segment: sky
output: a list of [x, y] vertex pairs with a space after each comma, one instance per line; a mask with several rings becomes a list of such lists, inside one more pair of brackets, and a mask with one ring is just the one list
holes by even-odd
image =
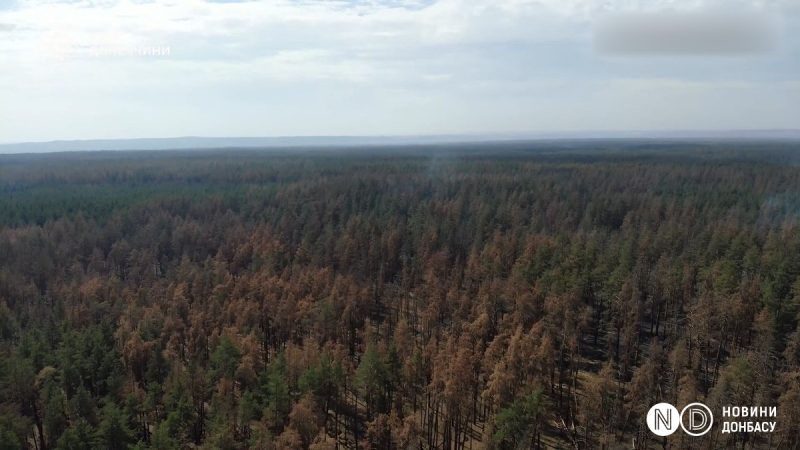
[[[0, 143], [81, 139], [107, 139], [191, 136], [409, 136], [418, 135], [592, 131], [800, 129], [800, 0], [291, 0], [0, 0]], [[739, 54], [611, 54], [598, 52], [594, 35], [603, 18], [628, 13], [667, 15], [673, 13], [744, 14], [748, 17], [768, 17], [776, 40], [768, 52]]]

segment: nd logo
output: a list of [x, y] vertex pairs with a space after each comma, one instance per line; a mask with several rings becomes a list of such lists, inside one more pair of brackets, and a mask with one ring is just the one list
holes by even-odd
[[667, 436], [673, 434], [679, 427], [683, 429], [685, 433], [694, 436], [701, 436], [707, 433], [711, 428], [713, 424], [713, 415], [710, 409], [705, 405], [701, 403], [693, 403], [688, 405], [679, 413], [677, 409], [672, 405], [668, 403], [661, 403], [652, 407], [647, 414], [647, 424], [649, 429], [655, 434], [659, 436]]

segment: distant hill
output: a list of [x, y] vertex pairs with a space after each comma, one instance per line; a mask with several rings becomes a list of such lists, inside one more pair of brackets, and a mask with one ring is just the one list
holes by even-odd
[[124, 139], [73, 140], [0, 144], [0, 153], [41, 153], [75, 151], [196, 149], [203, 148], [280, 148], [303, 147], [333, 147], [399, 145], [420, 145], [429, 144], [528, 140], [607, 139], [700, 139], [791, 140], [800, 140], [800, 130], [745, 130], [715, 131], [614, 131], [592, 132], [566, 132], [503, 134], [460, 135], [404, 136], [307, 136], [283, 137], [191, 137]]

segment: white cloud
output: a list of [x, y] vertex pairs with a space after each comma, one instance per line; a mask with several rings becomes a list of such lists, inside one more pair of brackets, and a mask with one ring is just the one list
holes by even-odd
[[[221, 3], [198, 0], [89, 0], [73, 1], [19, 0], [12, 9], [0, 9], [0, 24], [4, 24], [0, 46], [0, 86], [14, 86], [14, 91], [0, 91], [0, 124], [0, 133], [20, 140], [58, 138], [71, 133], [89, 139], [98, 127], [88, 121], [121, 120], [130, 125], [106, 124], [107, 130], [163, 133], [163, 126], [146, 125], [151, 118], [168, 124], [175, 114], [186, 114], [172, 134], [190, 134], [192, 114], [207, 134], [271, 134], [286, 130], [308, 134], [360, 134], [403, 132], [450, 132], [489, 128], [526, 128], [527, 116], [539, 117], [536, 104], [550, 108], [553, 123], [543, 118], [538, 123], [553, 127], [594, 128], [605, 123], [591, 118], [591, 111], [608, 111], [606, 91], [628, 96], [661, 91], [719, 93], [758, 102], [758, 95], [799, 77], [797, 64], [783, 54], [750, 68], [740, 61], [700, 62], [605, 60], [592, 56], [589, 41], [593, 18], [608, 11], [722, 8], [748, 7], [790, 12], [789, 19], [797, 21], [796, 0], [755, 1], [717, 0], [420, 0], [416, 1], [306, 0], [269, 0]], [[92, 49], [170, 47], [169, 56], [88, 56]], [[272, 127], [248, 117], [261, 111], [259, 101], [293, 113], [266, 112]], [[54, 131], [45, 124], [68, 114], [70, 126]], [[636, 123], [630, 109], [620, 108], [616, 121]], [[200, 110], [211, 106], [227, 113], [222, 116]], [[677, 95], [675, 102], [689, 102], [688, 97]], [[621, 103], [638, 104], [632, 96]], [[592, 93], [583, 100], [575, 92]], [[764, 103], [777, 97], [763, 94]], [[302, 124], [287, 122], [307, 117]], [[160, 110], [141, 105], [162, 105]]]

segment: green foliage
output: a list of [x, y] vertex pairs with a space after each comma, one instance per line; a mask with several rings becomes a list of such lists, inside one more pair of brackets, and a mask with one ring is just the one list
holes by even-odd
[[55, 356], [53, 350], [50, 346], [41, 330], [37, 328], [32, 328], [23, 333], [17, 348], [20, 355], [30, 361], [33, 367], [36, 372], [41, 371], [44, 367], [55, 365]]
[[290, 395], [289, 386], [286, 376], [286, 359], [285, 354], [281, 353], [270, 363], [268, 369], [259, 377], [259, 394], [264, 410], [263, 414], [267, 421], [270, 425], [279, 429], [287, 422], [289, 413], [292, 406], [292, 399]]
[[68, 428], [58, 440], [55, 450], [98, 450], [105, 447], [99, 442], [95, 435], [95, 431], [91, 425], [84, 419], [79, 419]]
[[90, 422], [94, 421], [95, 415], [95, 406], [92, 398], [86, 389], [81, 385], [80, 385], [75, 395], [69, 401], [70, 417], [76, 417], [83, 418]]
[[364, 354], [363, 354], [355, 375], [356, 383], [364, 392], [365, 397], [367, 401], [367, 415], [369, 419], [375, 414], [382, 414], [388, 411], [389, 402], [384, 387], [388, 377], [385, 364], [381, 356], [378, 352], [374, 344], [369, 344]]
[[262, 411], [258, 403], [257, 397], [255, 393], [249, 390], [244, 392], [239, 400], [239, 404], [237, 416], [237, 420], [242, 428], [250, 428], [250, 421], [257, 420], [262, 416]]
[[221, 411], [221, 413], [215, 415], [210, 428], [209, 435], [203, 447], [204, 448], [216, 450], [237, 450], [237, 445], [232, 425], [227, 419], [227, 411]]
[[223, 378], [234, 379], [236, 372], [241, 360], [241, 353], [229, 336], [223, 336], [218, 346], [212, 354], [211, 359], [212, 374], [215, 379]]
[[301, 394], [308, 392], [312, 392], [321, 404], [327, 404], [337, 393], [344, 380], [341, 363], [340, 361], [333, 362], [330, 353], [326, 351], [320, 356], [318, 364], [308, 368], [301, 377], [298, 383]]
[[63, 387], [69, 397], [73, 396], [81, 385], [94, 396], [99, 398], [108, 395], [117, 395], [120, 387], [125, 370], [121, 363], [121, 355], [115, 344], [112, 330], [109, 325], [105, 324], [100, 326], [93, 326], [83, 331], [67, 330], [62, 343], [58, 351], [58, 361], [62, 374]]
[[176, 441], [170, 436], [169, 425], [163, 423], [157, 427], [157, 428], [151, 437], [150, 449], [155, 450], [178, 450], [181, 448]]
[[162, 385], [169, 375], [170, 369], [169, 363], [163, 355], [161, 351], [155, 349], [149, 361], [147, 370], [145, 374], [145, 380], [147, 384], [155, 383]]
[[128, 396], [125, 401], [123, 409], [123, 415], [126, 419], [128, 428], [131, 430], [134, 437], [140, 437], [142, 425], [140, 421], [140, 416], [142, 412], [143, 408], [135, 394], [131, 392]]
[[495, 421], [497, 430], [494, 435], [494, 441], [502, 448], [528, 448], [538, 427], [538, 423], [544, 410], [544, 401], [541, 388], [532, 393], [519, 399], [507, 408], [498, 412]]
[[8, 405], [0, 405], [0, 450], [27, 450], [27, 446], [26, 442], [32, 425], [30, 420], [21, 415]]
[[[52, 379], [48, 379], [40, 393], [40, 402], [43, 407], [43, 423], [46, 442], [53, 443], [57, 442], [68, 426], [67, 419], [67, 412], [64, 407], [66, 403], [64, 396], [56, 382]], [[72, 432], [84, 432], [84, 428], [78, 428]], [[75, 440], [74, 436], [68, 439]], [[82, 422], [78, 421], [81, 425], [83, 426]]]
[[0, 340], [11, 340], [15, 333], [17, 328], [13, 318], [10, 311], [4, 302], [0, 301]]
[[135, 441], [132, 431], [128, 428], [127, 421], [119, 407], [112, 403], [108, 403], [102, 410], [102, 419], [98, 425], [97, 436], [98, 441], [102, 448], [110, 450], [127, 450]]
[[392, 397], [397, 390], [402, 379], [402, 369], [403, 365], [397, 350], [397, 346], [393, 344], [389, 349], [384, 362], [385, 372], [384, 384], [388, 399], [388, 403], [391, 403]]
[[192, 429], [197, 420], [197, 415], [191, 404], [190, 393], [186, 387], [182, 377], [174, 381], [170, 391], [165, 400], [165, 409], [168, 413], [166, 418], [161, 427], [165, 429], [170, 439], [174, 442], [181, 444], [190, 442], [192, 434]]

